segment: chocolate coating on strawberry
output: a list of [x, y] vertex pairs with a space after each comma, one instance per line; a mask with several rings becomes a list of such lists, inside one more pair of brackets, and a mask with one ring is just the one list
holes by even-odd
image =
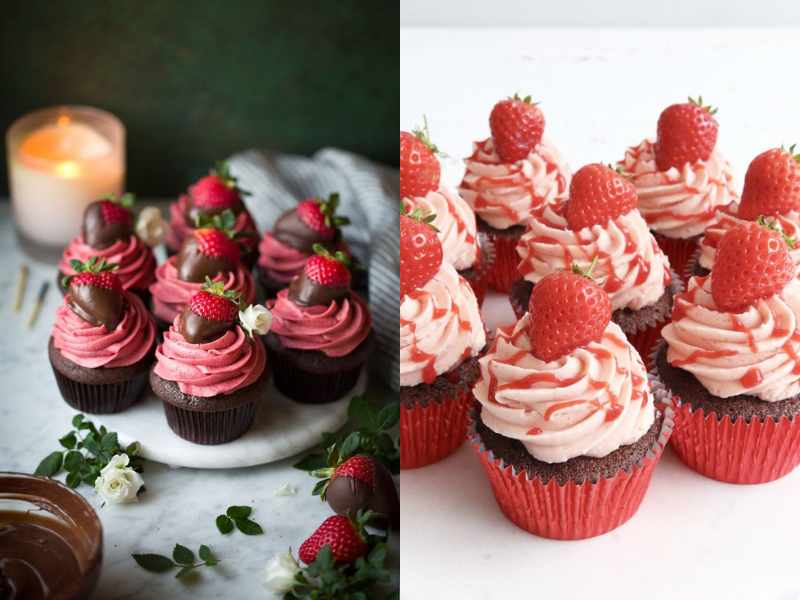
[[241, 254], [238, 244], [232, 239], [232, 232], [211, 228], [195, 229], [192, 234], [185, 239], [177, 258], [176, 265], [178, 276], [182, 281], [197, 282], [203, 282], [207, 278], [213, 278], [219, 273], [231, 271], [237, 268], [240, 262]]
[[347, 460], [335, 469], [325, 490], [325, 498], [334, 512], [343, 515], [355, 515], [360, 510], [368, 510], [377, 514], [370, 524], [384, 528], [390, 526], [395, 529], [399, 527], [399, 500], [396, 487], [390, 472], [380, 461], [366, 455], [357, 455]]
[[207, 280], [202, 291], [194, 295], [181, 313], [179, 325], [180, 332], [187, 341], [198, 344], [210, 342], [218, 338], [233, 327], [237, 319], [239, 310], [238, 302], [239, 294], [235, 292], [225, 290], [222, 282], [213, 282]]
[[283, 243], [299, 251], [309, 253], [313, 251], [314, 244], [322, 244], [332, 253], [341, 235], [340, 227], [349, 224], [349, 218], [335, 215], [339, 204], [339, 195], [333, 192], [326, 201], [317, 198], [307, 199], [301, 202], [294, 208], [283, 213], [274, 224], [272, 235]]
[[218, 215], [229, 209], [236, 216], [244, 210], [242, 195], [248, 194], [238, 187], [236, 178], [232, 177], [226, 163], [219, 163], [215, 169], [208, 175], [199, 180], [189, 188], [189, 204], [186, 215], [190, 222], [196, 222], [200, 217]]
[[84, 263], [77, 261], [71, 262], [76, 274], [65, 278], [65, 284], [68, 288], [68, 307], [84, 320], [93, 325], [98, 326], [103, 325], [110, 331], [116, 328], [120, 321], [124, 310], [124, 299], [122, 287], [119, 278], [112, 272], [117, 268], [117, 264], [108, 264], [103, 261], [97, 262], [95, 257]]
[[108, 198], [96, 201], [88, 205], [84, 212], [81, 232], [84, 242], [93, 248], [100, 249], [106, 248], [121, 240], [127, 240], [132, 233], [133, 220], [130, 209], [134, 201], [134, 196], [130, 194], [125, 194], [119, 198], [113, 195]]
[[338, 251], [333, 255], [322, 246], [317, 244], [313, 247], [316, 254], [307, 260], [303, 272], [291, 281], [288, 292], [288, 298], [296, 304], [303, 306], [328, 305], [333, 301], [342, 299], [350, 295], [350, 288], [351, 276], [349, 268], [351, 260], [345, 253]]

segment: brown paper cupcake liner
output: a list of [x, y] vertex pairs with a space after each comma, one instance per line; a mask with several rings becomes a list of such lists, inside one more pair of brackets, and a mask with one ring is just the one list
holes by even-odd
[[350, 369], [320, 374], [302, 370], [280, 352], [276, 352], [267, 346], [269, 363], [273, 374], [273, 380], [277, 389], [286, 396], [299, 403], [308, 404], [322, 404], [336, 401], [353, 389], [358, 381], [363, 365], [359, 365]]
[[80, 412], [94, 414], [109, 414], [121, 412], [133, 405], [142, 395], [148, 380], [148, 371], [146, 370], [128, 380], [118, 383], [98, 384], [82, 383], [71, 379], [61, 373], [53, 366], [53, 370], [60, 393], [67, 404]]
[[258, 403], [254, 401], [237, 407], [225, 410], [212, 412], [202, 412], [183, 409], [167, 402], [163, 402], [165, 414], [168, 424], [176, 435], [191, 442], [204, 445], [216, 445], [232, 441], [242, 436], [251, 426], [255, 418]]

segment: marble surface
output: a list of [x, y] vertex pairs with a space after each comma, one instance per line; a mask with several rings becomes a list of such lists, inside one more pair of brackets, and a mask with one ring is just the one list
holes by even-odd
[[[326, 504], [310, 494], [316, 480], [292, 467], [296, 457], [257, 467], [216, 470], [177, 469], [147, 461], [143, 475], [147, 490], [137, 505], [102, 505], [94, 490], [84, 485], [78, 490], [95, 506], [103, 524], [105, 548], [101, 578], [94, 598], [98, 600], [134, 600], [176, 598], [273, 598], [260, 581], [268, 558], [291, 547], [295, 550], [331, 512]], [[71, 428], [47, 359], [46, 343], [60, 295], [52, 286], [39, 319], [31, 330], [24, 325], [40, 283], [54, 280], [54, 266], [37, 264], [23, 257], [16, 248], [8, 203], [0, 201], [0, 254], [3, 258], [0, 281], [0, 330], [4, 337], [0, 350], [0, 470], [32, 473], [41, 458], [58, 447], [58, 439]], [[218, 567], [201, 569], [186, 581], [177, 580], [172, 574], [152, 574], [136, 566], [130, 553], [151, 552], [170, 554], [176, 541], [196, 550], [200, 544], [208, 544], [222, 561]], [[232, 504], [246, 504], [254, 507], [253, 518], [263, 526], [265, 535], [248, 537], [237, 532], [223, 537], [215, 527], [214, 518]], [[31, 269], [23, 313], [12, 312], [13, 294], [18, 267], [24, 260]], [[390, 563], [399, 569], [399, 544], [396, 538], [391, 542]], [[276, 496], [274, 492], [287, 483], [298, 488], [295, 496]], [[386, 398], [389, 393], [375, 386], [369, 390], [372, 398]]]

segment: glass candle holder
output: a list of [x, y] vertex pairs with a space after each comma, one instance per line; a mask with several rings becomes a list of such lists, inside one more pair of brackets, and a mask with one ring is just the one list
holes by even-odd
[[62, 249], [80, 230], [84, 209], [90, 203], [110, 194], [121, 194], [124, 188], [125, 168], [125, 129], [120, 120], [106, 111], [84, 106], [59, 106], [34, 111], [20, 118], [11, 125], [6, 136], [10, 191], [17, 235], [23, 249], [35, 258], [50, 260], [58, 257]]

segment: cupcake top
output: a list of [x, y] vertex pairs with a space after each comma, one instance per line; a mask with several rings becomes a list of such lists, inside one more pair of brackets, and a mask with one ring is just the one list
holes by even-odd
[[78, 267], [76, 275], [67, 278], [68, 292], [65, 296], [63, 304], [58, 308], [52, 334], [54, 346], [68, 359], [82, 367], [89, 368], [111, 368], [132, 365], [143, 359], [152, 348], [155, 338], [155, 329], [151, 316], [136, 294], [124, 291], [119, 280], [113, 272], [115, 266], [92, 259]]
[[588, 278], [565, 270], [548, 275], [535, 287], [531, 298], [532, 310], [515, 324], [498, 330], [498, 335], [489, 352], [479, 360], [481, 374], [472, 391], [482, 406], [481, 419], [487, 427], [499, 434], [520, 441], [534, 458], [549, 463], [564, 462], [576, 456], [604, 457], [622, 446], [634, 443], [648, 431], [655, 418], [654, 402], [649, 390], [645, 368], [636, 350], [630, 345], [621, 329], [610, 321], [611, 309], [607, 294]]
[[435, 191], [430, 191], [423, 197], [403, 198], [403, 205], [407, 211], [412, 211], [416, 208], [435, 217], [430, 223], [437, 231], [437, 236], [441, 242], [444, 260], [450, 263], [458, 270], [464, 270], [473, 266], [478, 256], [478, 246], [475, 214], [467, 203], [458, 194], [455, 190], [443, 186]]
[[318, 351], [329, 357], [347, 356], [366, 340], [372, 330], [372, 318], [366, 303], [361, 297], [350, 289], [349, 257], [340, 251], [332, 254], [318, 244], [315, 248], [316, 254], [308, 259], [301, 274], [294, 278], [289, 288], [278, 292], [277, 298], [267, 303], [273, 314], [272, 331], [280, 340], [284, 347], [301, 350]]
[[607, 167], [595, 164], [586, 166], [575, 173], [570, 188], [571, 192], [568, 203], [558, 203], [542, 207], [528, 223], [525, 233], [517, 244], [517, 252], [520, 257], [519, 271], [526, 280], [536, 283], [552, 272], [572, 268], [573, 263], [584, 268], [593, 263], [591, 276], [608, 293], [613, 311], [624, 308], [637, 310], [657, 302], [671, 281], [668, 260], [654, 239], [636, 206], [636, 194], [631, 184]]
[[176, 382], [181, 392], [188, 395], [203, 397], [226, 395], [251, 385], [260, 379], [266, 367], [266, 354], [261, 340], [252, 333], [265, 334], [269, 327], [269, 312], [263, 307], [249, 307], [240, 312], [237, 295], [224, 289], [220, 283], [213, 283], [206, 286], [191, 298], [185, 309], [176, 318], [156, 351], [155, 374], [166, 380]]
[[692, 373], [711, 394], [723, 398], [745, 394], [766, 401], [784, 400], [800, 393], [800, 333], [797, 328], [800, 311], [800, 284], [794, 276], [794, 267], [785, 243], [778, 232], [751, 222], [730, 230], [720, 241], [716, 263], [710, 276], [690, 278], [686, 292], [675, 297], [671, 323], [664, 327], [662, 334], [668, 344], [667, 359], [670, 364]]
[[636, 187], [639, 195], [639, 209], [652, 230], [670, 238], [688, 239], [699, 234], [716, 221], [717, 209], [738, 200], [730, 164], [722, 157], [716, 147], [718, 127], [713, 115], [717, 111], [702, 105], [702, 100], [691, 100], [687, 103], [671, 105], [661, 113], [658, 125], [658, 137], [656, 142], [646, 139], [638, 145], [628, 149], [623, 160], [618, 163]]

